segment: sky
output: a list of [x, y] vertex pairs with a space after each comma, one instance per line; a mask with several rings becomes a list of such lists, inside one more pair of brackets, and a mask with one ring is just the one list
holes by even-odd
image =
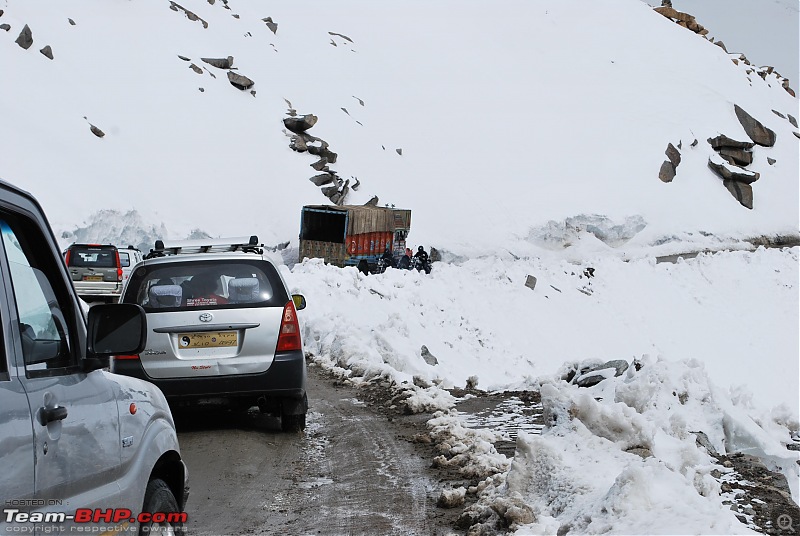
[[[410, 389], [412, 404], [441, 411], [431, 426], [475, 447], [471, 463], [499, 470], [476, 496], [488, 507], [518, 501], [537, 516], [517, 519], [518, 534], [548, 534], [566, 523], [601, 532], [747, 533], [725, 505], [711, 474], [714, 464], [690, 433], [701, 427], [718, 450], [741, 449], [786, 472], [797, 501], [797, 465], [784, 446], [799, 435], [798, 248], [755, 249], [747, 239], [798, 235], [798, 132], [787, 116], [799, 117], [798, 104], [772, 75], [762, 79], [723, 50], [655, 13], [640, 0], [476, 1], [357, 1], [263, 4], [181, 1], [209, 25], [169, 9], [169, 2], [0, 0], [9, 31], [0, 33], [0, 64], [10, 76], [0, 77], [0, 177], [37, 195], [65, 246], [74, 237], [127, 244], [129, 237], [184, 238], [196, 229], [214, 236], [259, 236], [266, 244], [291, 243], [275, 258], [292, 290], [305, 294], [310, 306], [300, 314], [306, 349], [319, 362], [359, 382], [383, 375]], [[310, 133], [327, 141], [339, 158], [333, 167], [343, 179], [361, 182], [347, 202], [360, 205], [371, 198], [412, 210], [411, 244], [443, 253], [431, 275], [396, 271], [370, 276], [296, 257], [300, 207], [327, 201], [311, 182], [313, 156], [292, 151], [282, 125], [288, 102], [299, 113], [319, 116]], [[520, 435], [515, 459], [503, 461], [482, 433], [464, 428], [444, 387], [464, 386], [470, 377], [482, 389], [541, 389], [545, 405], [570, 416], [534, 436]], [[734, 112], [735, 103], [777, 134], [774, 147], [754, 147], [754, 209], [741, 207], [707, 165], [714, 153], [706, 139], [722, 134], [738, 140], [748, 139]], [[568, 367], [619, 359], [646, 363], [641, 371], [606, 380], [588, 391], [559, 380]], [[254, 94], [230, 86], [225, 72], [201, 61], [232, 56], [236, 72], [255, 80]], [[681, 162], [671, 184], [657, 178], [669, 143], [680, 148]], [[34, 45], [26, 51], [13, 43], [25, 23], [33, 31]], [[653, 456], [643, 459], [626, 451], [636, 441], [647, 445]], [[729, 44], [750, 29], [720, 30], [719, 38]], [[697, 515], [677, 519], [665, 496]], [[701, 251], [699, 256], [667, 263], [656, 257]], [[603, 478], [580, 478], [600, 463]], [[686, 393], [689, 404], [675, 405], [672, 392]], [[423, 345], [438, 360], [435, 366], [423, 360]], [[582, 510], [596, 513], [591, 524], [581, 521]], [[273, 34], [262, 19], [270, 16], [279, 28]], [[793, 36], [773, 40], [782, 52]], [[534, 485], [543, 473], [556, 475], [544, 485]], [[90, 123], [106, 133], [101, 139], [92, 134]], [[53, 61], [38, 52], [50, 44]], [[696, 16], [717, 35], [713, 22]]]

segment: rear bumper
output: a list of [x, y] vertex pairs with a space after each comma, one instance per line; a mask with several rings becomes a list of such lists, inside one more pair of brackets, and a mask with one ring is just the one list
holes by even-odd
[[307, 376], [305, 358], [302, 350], [277, 354], [268, 370], [262, 373], [241, 375], [225, 375], [202, 377], [167, 378], [151, 378], [145, 371], [139, 359], [113, 360], [112, 372], [141, 379], [152, 383], [161, 389], [167, 399], [174, 401], [211, 397], [236, 398], [254, 397], [303, 399], [306, 394], [306, 380]]

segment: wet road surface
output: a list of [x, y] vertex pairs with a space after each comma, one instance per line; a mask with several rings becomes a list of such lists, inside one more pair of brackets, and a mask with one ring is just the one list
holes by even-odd
[[428, 471], [430, 463], [416, 452], [403, 427], [357, 399], [359, 390], [339, 384], [313, 365], [309, 367], [308, 393], [310, 405], [305, 433], [281, 433], [278, 420], [257, 414], [196, 412], [176, 415], [182, 453], [189, 470], [190, 497], [187, 506], [189, 533], [197, 536], [255, 534], [305, 535], [310, 534], [444, 535], [452, 532], [451, 521], [435, 506], [437, 487]]

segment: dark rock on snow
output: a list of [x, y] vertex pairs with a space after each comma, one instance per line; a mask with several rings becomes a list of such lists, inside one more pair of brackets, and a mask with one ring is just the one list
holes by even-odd
[[739, 182], [732, 180], [724, 180], [723, 183], [730, 193], [744, 206], [749, 209], [753, 209], [753, 193], [750, 184]]
[[737, 105], [733, 105], [737, 117], [742, 125], [747, 135], [757, 144], [766, 147], [771, 147], [775, 144], [776, 136], [774, 132], [762, 124]]
[[26, 50], [31, 47], [33, 43], [32, 32], [28, 25], [26, 24], [16, 40], [15, 41], [20, 47]]
[[39, 51], [48, 58], [52, 60], [54, 59], [54, 57], [50, 45], [47, 45]]
[[317, 116], [311, 114], [307, 114], [299, 117], [295, 117], [283, 118], [284, 126], [291, 131], [298, 134], [302, 133], [314, 126], [318, 120]]
[[243, 90], [250, 89], [254, 85], [254, 81], [243, 75], [237, 74], [232, 71], [228, 71], [227, 75], [229, 80], [232, 85], [238, 89]]
[[232, 68], [233, 63], [234, 59], [233, 56], [229, 56], [226, 58], [201, 58], [202, 61], [208, 64], [221, 69], [228, 69]]

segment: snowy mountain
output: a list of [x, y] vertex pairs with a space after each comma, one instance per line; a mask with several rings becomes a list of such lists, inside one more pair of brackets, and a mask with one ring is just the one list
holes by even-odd
[[[388, 376], [409, 393], [409, 406], [442, 411], [431, 425], [451, 434], [449, 458], [494, 468], [477, 489], [465, 490], [482, 514], [497, 511], [518, 534], [562, 533], [565, 526], [584, 533], [747, 533], [755, 526], [731, 512], [712, 453], [750, 453], [784, 476], [796, 503], [798, 495], [798, 398], [799, 250], [798, 125], [797, 81], [741, 58], [742, 51], [697, 13], [706, 35], [683, 19], [689, 8], [674, 0], [675, 15], [637, 0], [571, 0], [480, 2], [323, 2], [270, 4], [216, 0], [133, 2], [126, 0], [63, 2], [0, 0], [0, 62], [8, 75], [1, 78], [0, 177], [37, 195], [62, 241], [87, 240], [148, 246], [155, 237], [258, 235], [266, 244], [291, 243], [277, 259], [289, 284], [309, 300], [302, 317], [306, 348], [316, 361], [357, 382]], [[371, 198], [413, 211], [410, 242], [443, 252], [431, 275], [394, 271], [372, 277], [296, 257], [300, 206], [329, 202], [320, 187], [309, 181], [326, 167], [340, 179], [340, 199], [361, 205]], [[553, 420], [540, 437], [519, 437], [513, 464], [497, 453], [483, 435], [463, 428], [446, 389], [470, 383], [482, 389], [538, 389]], [[564, 380], [587, 367], [621, 360], [630, 368], [589, 388]], [[305, 140], [292, 135], [283, 120], [312, 114], [318, 118]], [[301, 144], [337, 154], [322, 162]]]

